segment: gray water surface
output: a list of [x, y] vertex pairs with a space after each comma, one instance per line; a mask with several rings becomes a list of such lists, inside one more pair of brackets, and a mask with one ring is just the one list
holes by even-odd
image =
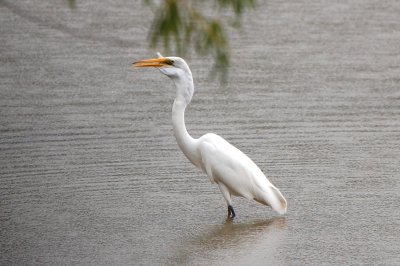
[[207, 80], [211, 59], [194, 55], [187, 57], [195, 79], [196, 94], [186, 113], [187, 130], [196, 138], [209, 131], [221, 135], [252, 158], [288, 199], [288, 213], [280, 217], [269, 208], [241, 198], [233, 198], [237, 217], [232, 221], [226, 220], [226, 206], [218, 188], [203, 174], [188, 162], [177, 146], [172, 131], [170, 113], [175, 90], [171, 81], [154, 69], [130, 69], [132, 61], [155, 56], [155, 51], [149, 49], [146, 38], [153, 14], [138, 1], [77, 1], [77, 9], [69, 10], [68, 1], [18, 1], [0, 0], [0, 265], [287, 265], [400, 264], [400, 53], [400, 1], [259, 1], [257, 9], [245, 14], [241, 30], [231, 32], [232, 62], [228, 85], [221, 87]]

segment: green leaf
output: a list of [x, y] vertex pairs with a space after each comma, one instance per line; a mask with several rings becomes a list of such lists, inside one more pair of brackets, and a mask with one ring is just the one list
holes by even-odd
[[[211, 69], [210, 77], [214, 78], [218, 76], [221, 82], [226, 81], [230, 60], [230, 54], [229, 41], [225, 31], [226, 24], [236, 27], [240, 27], [240, 19], [245, 10], [254, 7], [256, 0], [215, 0], [216, 4], [223, 9], [232, 9], [236, 18], [234, 22], [230, 21], [226, 22], [218, 14], [216, 19], [204, 15], [201, 9], [197, 6], [195, 8], [190, 0], [163, 0], [155, 9], [155, 15], [149, 35], [150, 45], [155, 48], [160, 42], [168, 53], [173, 52], [180, 56], [184, 56], [193, 48], [197, 53], [205, 56], [210, 55], [215, 60]], [[150, 0], [144, 0], [145, 4], [152, 6], [156, 5]]]

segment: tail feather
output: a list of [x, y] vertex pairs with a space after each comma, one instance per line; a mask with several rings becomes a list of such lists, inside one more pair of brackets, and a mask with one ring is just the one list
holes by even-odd
[[285, 214], [287, 210], [287, 204], [286, 200], [278, 189], [272, 185], [268, 187], [268, 188], [263, 194], [264, 201], [269, 205], [277, 212], [280, 214]]

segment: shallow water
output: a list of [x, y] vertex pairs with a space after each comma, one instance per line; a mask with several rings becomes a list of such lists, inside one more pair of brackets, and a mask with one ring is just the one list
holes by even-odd
[[195, 138], [210, 131], [221, 135], [251, 157], [288, 199], [288, 213], [281, 217], [268, 208], [241, 198], [233, 199], [237, 216], [234, 221], [226, 221], [226, 207], [218, 188], [188, 162], [176, 145], [170, 120], [170, 112], [174, 95], [173, 83], [155, 70], [143, 69], [132, 71], [129, 66], [133, 61], [154, 56], [154, 52], [148, 49], [146, 38], [152, 14], [137, 1], [77, 1], [77, 9], [69, 10], [67, 1], [27, 1], [0, 1], [0, 111], [0, 239], [1, 247], [0, 264], [11, 265], [33, 264], [154, 265], [219, 265], [400, 264], [400, 187], [399, 183], [400, 147], [400, 23], [398, 17], [400, 5], [397, 1], [339, 1], [280, 1], [260, 3], [257, 9], [245, 15], [241, 32], [231, 32], [233, 63], [227, 86], [220, 88], [216, 82], [208, 82], [209, 59], [192, 55], [187, 58], [195, 78], [196, 93], [186, 115], [187, 128]]

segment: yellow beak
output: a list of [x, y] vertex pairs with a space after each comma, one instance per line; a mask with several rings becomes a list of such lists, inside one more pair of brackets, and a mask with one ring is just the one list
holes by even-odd
[[149, 59], [143, 60], [136, 62], [133, 63], [132, 66], [137, 67], [162, 67], [164, 66], [171, 65], [171, 60], [167, 58], [161, 57], [163, 58]]

